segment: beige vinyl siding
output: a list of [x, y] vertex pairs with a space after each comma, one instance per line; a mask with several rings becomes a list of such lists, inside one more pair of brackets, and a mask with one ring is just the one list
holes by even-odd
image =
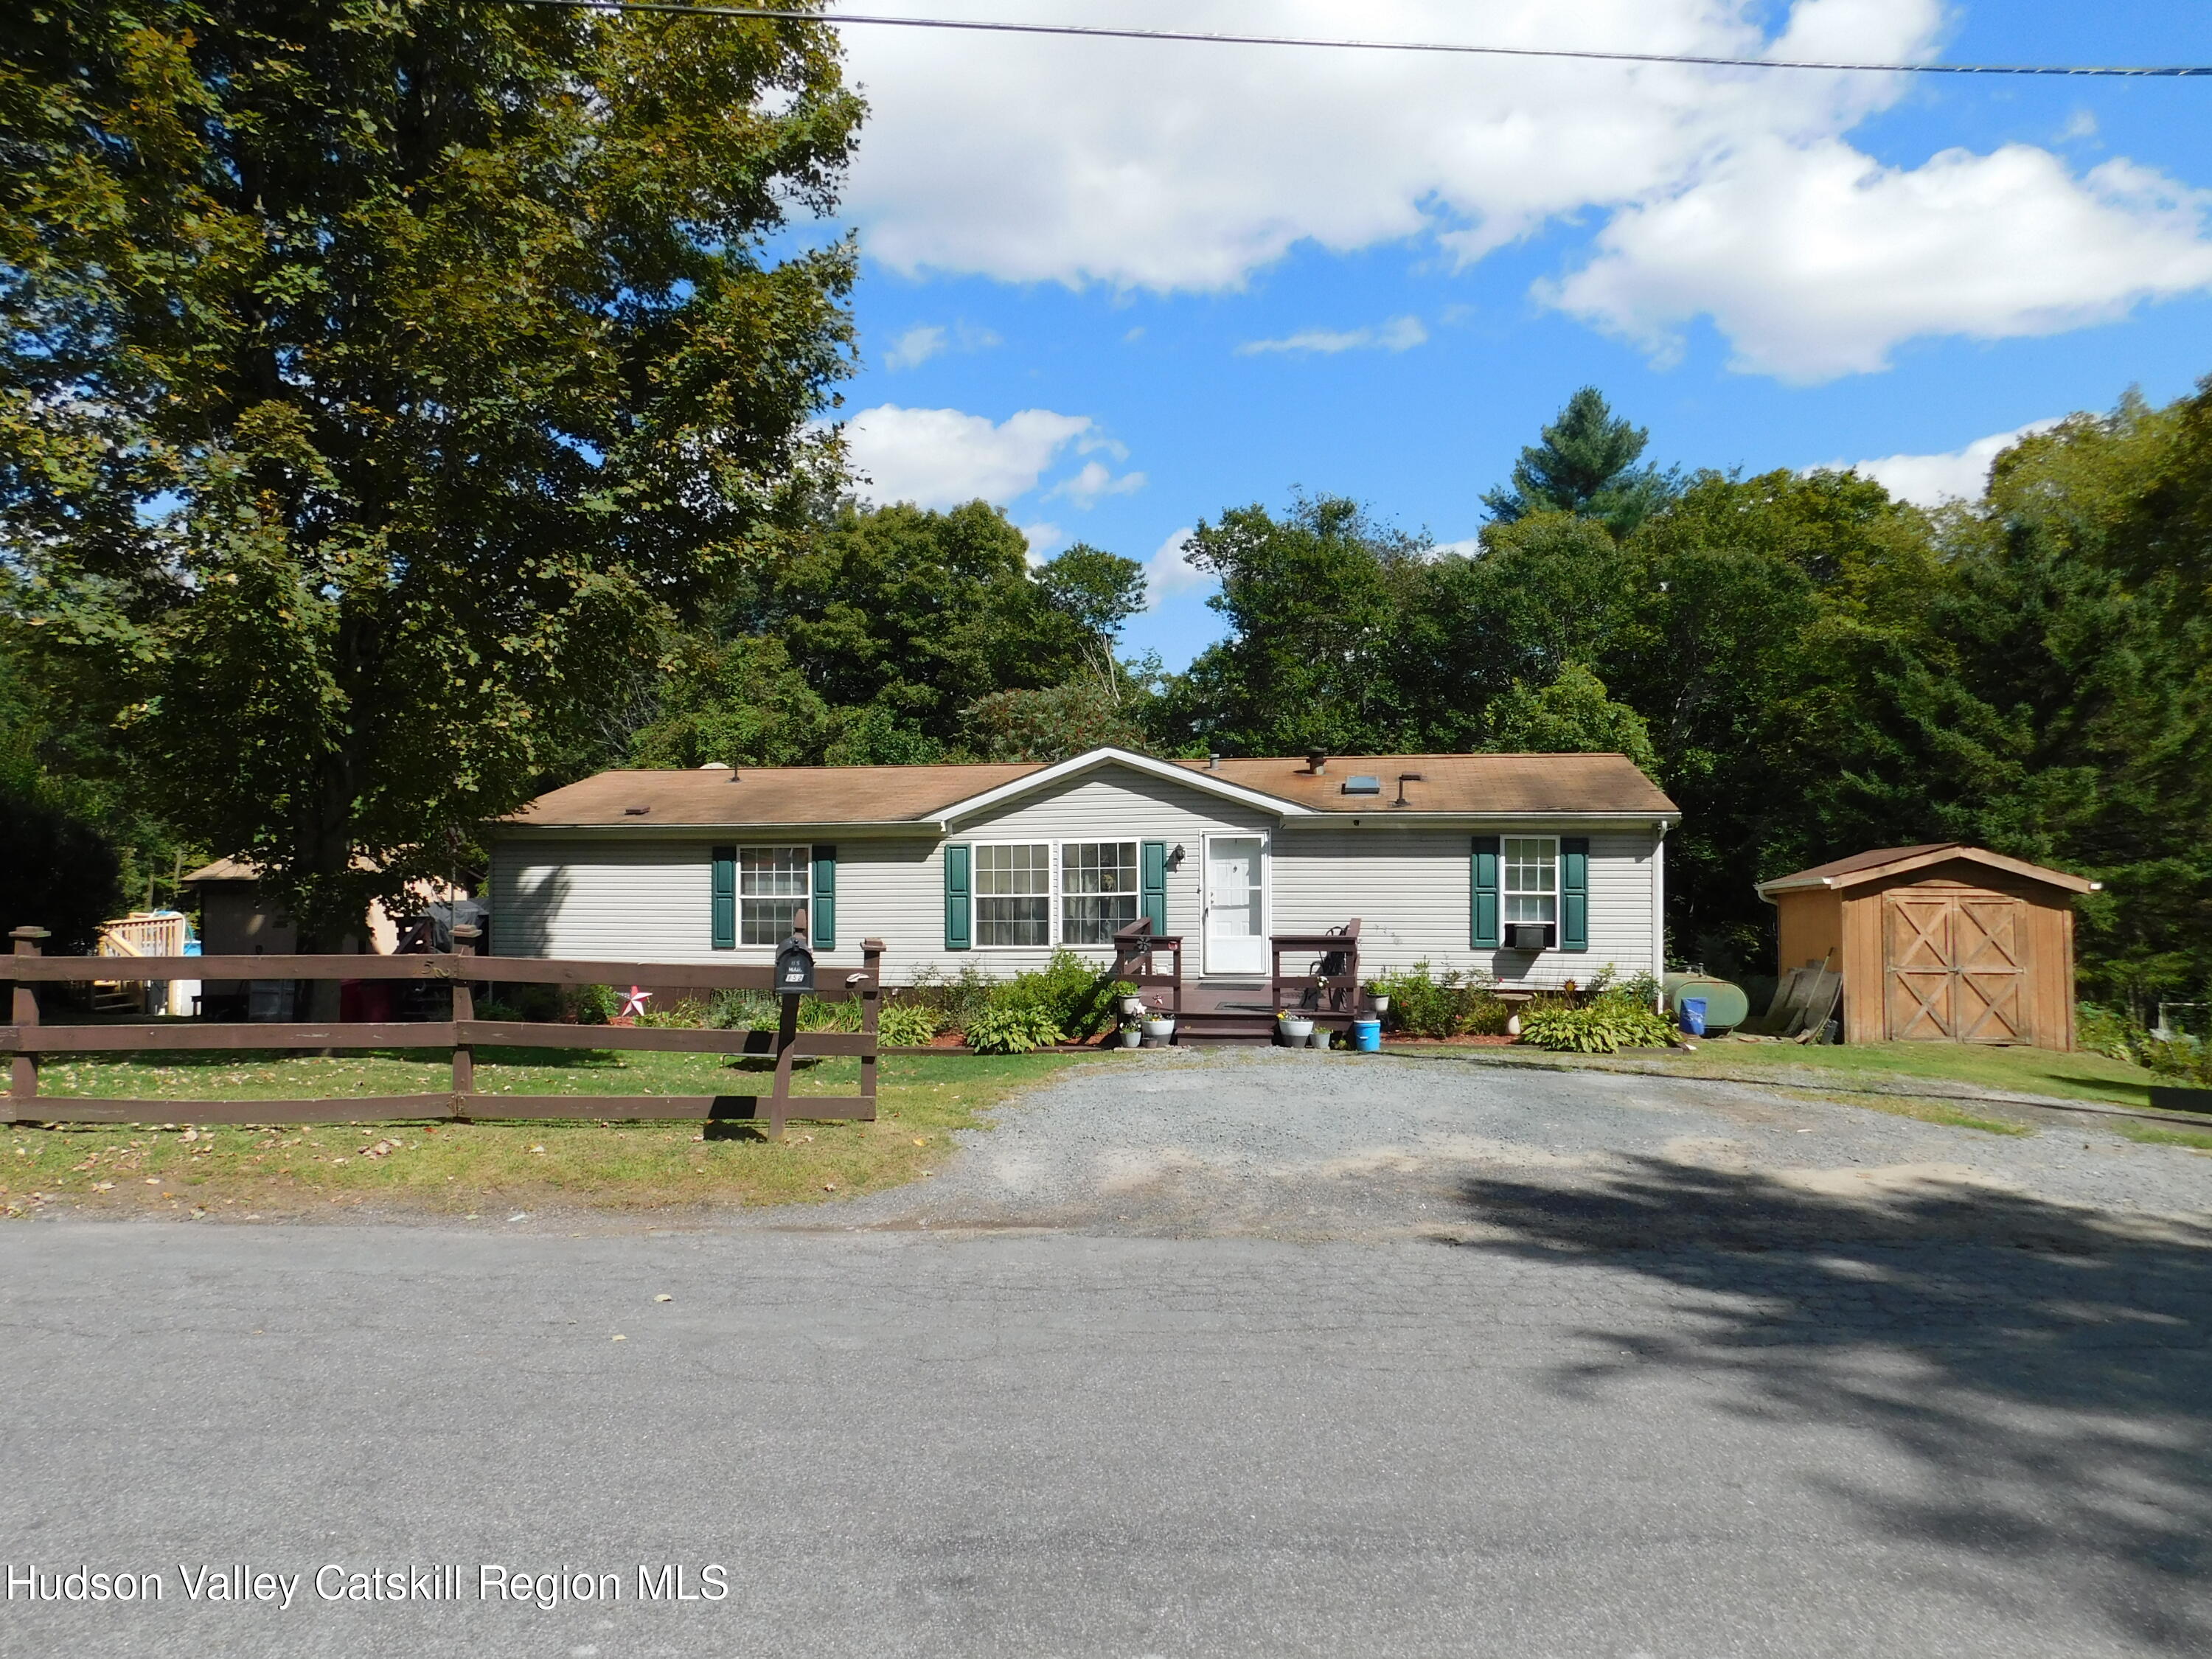
[[[1425, 958], [1437, 969], [1477, 969], [1508, 981], [1551, 985], [1570, 977], [1585, 981], [1610, 962], [1623, 975], [1652, 968], [1654, 834], [1647, 828], [1565, 827], [1590, 837], [1590, 948], [1587, 954], [1476, 952], [1468, 948], [1470, 830], [1371, 824], [1279, 825], [1269, 814], [1174, 782], [1126, 773], [1110, 778], [1092, 775], [953, 827], [951, 842], [1161, 841], [1185, 854], [1168, 872], [1168, 930], [1187, 937], [1186, 973], [1200, 975], [1203, 837], [1207, 833], [1262, 833], [1269, 838], [1270, 927], [1274, 932], [1321, 931], [1362, 917], [1362, 968], [1382, 971]], [[501, 955], [669, 961], [771, 961], [769, 946], [711, 949], [710, 888], [713, 845], [773, 843], [775, 837], [701, 831], [697, 838], [507, 837], [495, 845], [491, 867], [492, 947]], [[998, 978], [1042, 964], [1048, 948], [943, 950], [943, 850], [933, 832], [923, 834], [838, 837], [838, 947], [825, 962], [857, 964], [863, 937], [885, 941], [887, 978], [903, 984], [925, 970], [957, 975], [967, 963]], [[1558, 833], [1554, 826], [1499, 823], [1494, 834]], [[1083, 953], [1103, 965], [1110, 952], [1095, 945]]]
[[1472, 830], [1395, 827], [1386, 824], [1366, 827], [1297, 827], [1274, 836], [1273, 927], [1278, 933], [1322, 931], [1361, 918], [1360, 960], [1363, 973], [1387, 971], [1426, 959], [1435, 970], [1479, 971], [1506, 982], [1553, 986], [1571, 977], [1584, 982], [1610, 962], [1620, 975], [1657, 969], [1652, 959], [1653, 850], [1657, 840], [1650, 830], [1504, 824], [1483, 833], [1523, 835], [1587, 834], [1589, 842], [1589, 948], [1587, 952], [1476, 951], [1470, 948]]
[[[948, 841], [957, 843], [1153, 841], [1183, 848], [1184, 857], [1167, 870], [1167, 932], [1187, 936], [1185, 973], [1196, 977], [1204, 835], [1211, 833], [1273, 833], [1273, 815], [1166, 780], [1125, 771], [1109, 778], [1093, 775], [1011, 803], [1000, 812], [956, 823]], [[1052, 953], [1048, 948], [983, 947], [950, 954], [942, 950], [942, 855], [933, 852], [928, 864], [933, 907], [927, 950], [939, 966], [972, 960], [985, 972], [999, 977], [1042, 965]], [[1111, 958], [1110, 947], [1078, 946], [1079, 952], [1104, 966]]]
[[[711, 868], [715, 845], [792, 845], [750, 836], [734, 843], [726, 836], [693, 841], [675, 839], [507, 840], [496, 845], [491, 864], [492, 948], [501, 955], [676, 962], [772, 963], [775, 947], [753, 945], [717, 951], [711, 937]], [[838, 842], [838, 948], [820, 957], [825, 963], [858, 965], [866, 936], [896, 940], [900, 966], [888, 970], [903, 981], [928, 959], [942, 958], [942, 873], [936, 843], [923, 837]]]

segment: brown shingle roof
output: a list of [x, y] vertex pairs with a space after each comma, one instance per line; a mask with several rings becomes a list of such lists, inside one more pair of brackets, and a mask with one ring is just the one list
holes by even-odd
[[609, 771], [543, 795], [502, 822], [523, 825], [687, 825], [822, 824], [902, 822], [926, 818], [944, 807], [1044, 769], [1038, 763], [984, 764]]
[[[610, 771], [551, 792], [501, 821], [532, 827], [824, 825], [927, 821], [958, 804], [1048, 769], [1042, 763], [942, 765]], [[1678, 809], [1655, 785], [1620, 755], [1406, 755], [1333, 757], [1317, 777], [1301, 758], [1224, 758], [1214, 773], [1200, 761], [1177, 763], [1186, 769], [1322, 812], [1386, 813], [1395, 811], [1504, 815], [1597, 813], [1671, 814]], [[1346, 795], [1346, 779], [1364, 774], [1381, 780], [1381, 795]], [[1419, 773], [1423, 781], [1406, 785], [1407, 809], [1393, 809], [1401, 773]]]
[[[1370, 812], [1389, 809], [1398, 795], [1401, 774], [1419, 774], [1422, 781], [1405, 785], [1406, 809], [1417, 811], [1493, 814], [1606, 813], [1671, 814], [1678, 810], [1671, 800], [1625, 756], [1615, 754], [1493, 754], [1486, 753], [1331, 757], [1319, 776], [1310, 773], [1304, 758], [1222, 758], [1217, 775], [1319, 811]], [[1382, 787], [1381, 795], [1352, 796], [1343, 793], [1347, 778], [1361, 775], [1376, 777]], [[1180, 763], [1203, 772], [1206, 762]]]

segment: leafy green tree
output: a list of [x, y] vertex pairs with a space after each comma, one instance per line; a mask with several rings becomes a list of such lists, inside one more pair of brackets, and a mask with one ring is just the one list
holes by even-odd
[[1121, 627], [1146, 606], [1146, 589], [1144, 569], [1140, 562], [1079, 542], [1038, 568], [1035, 578], [1049, 602], [1073, 620], [1081, 633], [1084, 668], [1117, 702], [1123, 687], [1115, 651]]
[[1105, 744], [1143, 753], [1147, 746], [1146, 735], [1120, 697], [1102, 680], [1088, 678], [1045, 690], [999, 692], [971, 704], [963, 717], [965, 748], [981, 760], [1057, 762]]
[[903, 504], [865, 510], [848, 503], [811, 532], [797, 555], [768, 569], [730, 604], [720, 624], [726, 635], [775, 635], [810, 684], [832, 708], [880, 708], [883, 720], [941, 744], [957, 741], [965, 708], [998, 691], [1041, 689], [1061, 684], [1080, 669], [1089, 634], [1030, 571], [1025, 538], [1000, 510], [980, 500], [942, 513]]
[[1595, 386], [1578, 389], [1553, 422], [1542, 427], [1539, 444], [1523, 447], [1513, 469], [1510, 485], [1493, 489], [1482, 497], [1495, 520], [1510, 523], [1534, 513], [1559, 512], [1595, 520], [1620, 536], [1630, 532], [1670, 499], [1678, 487], [1675, 475], [1650, 465], [1635, 466], [1648, 444], [1648, 431], [1615, 416]]
[[649, 768], [694, 768], [716, 763], [736, 767], [821, 764], [829, 745], [842, 734], [833, 713], [791, 663], [781, 642], [772, 638], [750, 638], [720, 643], [695, 637], [685, 641], [668, 670], [654, 716], [629, 738], [627, 758], [631, 765]]
[[1632, 709], [1612, 700], [1603, 682], [1584, 665], [1570, 662], [1549, 684], [1537, 687], [1518, 681], [1491, 702], [1486, 711], [1490, 750], [1499, 752], [1545, 753], [1622, 753], [1651, 776], [1659, 774], [1660, 764], [1644, 719]]
[[828, 211], [861, 110], [841, 82], [834, 32], [816, 24], [617, 15], [412, 0], [333, 0], [318, 6], [76, 0], [12, 12], [0, 56], [0, 541], [21, 564], [41, 635], [119, 675], [122, 728], [174, 822], [202, 843], [253, 858], [310, 941], [346, 932], [373, 891], [396, 889], [414, 849], [440, 846], [526, 797], [658, 648], [668, 627], [744, 564], [778, 553], [836, 469], [836, 445], [811, 423], [849, 360], [850, 246], [775, 254], [791, 211]]
[[1377, 527], [1348, 499], [1322, 497], [1301, 501], [1279, 520], [1259, 505], [1225, 513], [1193, 532], [1185, 557], [1196, 567], [1219, 578], [1222, 590], [1207, 601], [1229, 623], [1230, 637], [1200, 654], [1156, 711], [1156, 727], [1165, 747], [1204, 744], [1229, 753], [1361, 752], [1388, 749], [1406, 728], [1395, 664], [1404, 594], [1419, 579], [1420, 544]]

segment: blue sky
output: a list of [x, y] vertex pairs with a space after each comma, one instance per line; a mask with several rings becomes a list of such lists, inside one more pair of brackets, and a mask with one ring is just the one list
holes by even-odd
[[[1079, 538], [1153, 562], [1156, 605], [1127, 635], [1178, 667], [1219, 630], [1171, 540], [1225, 507], [1320, 490], [1357, 496], [1385, 519], [1450, 543], [1478, 533], [1481, 496], [1577, 386], [1592, 382], [1651, 433], [1654, 459], [1750, 470], [1869, 461], [1893, 488], [1923, 497], [1972, 489], [1999, 434], [2078, 409], [2106, 409], [2131, 384], [2158, 401], [2184, 393], [2212, 361], [2212, 82], [1847, 76], [1521, 64], [1180, 45], [1013, 40], [849, 27], [849, 65], [874, 107], [845, 206], [866, 261], [857, 301], [864, 364], [842, 411], [870, 492], [937, 505], [986, 495], [1049, 550]], [[2212, 62], [2212, 6], [1930, 0], [872, 0], [868, 10], [1286, 33], [1917, 61]]]

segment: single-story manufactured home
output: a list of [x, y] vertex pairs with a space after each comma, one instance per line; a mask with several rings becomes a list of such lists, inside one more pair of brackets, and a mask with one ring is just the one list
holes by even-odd
[[1113, 933], [1139, 918], [1186, 939], [1186, 974], [1223, 981], [1266, 977], [1270, 934], [1323, 933], [1359, 918], [1362, 972], [1385, 972], [1420, 961], [1533, 987], [1661, 970], [1664, 838], [1679, 810], [1621, 754], [1459, 754], [1167, 761], [1104, 747], [1060, 763], [610, 771], [552, 792], [490, 827], [490, 948], [498, 954], [610, 960], [769, 962], [803, 905], [819, 960], [857, 964], [863, 937], [883, 939], [890, 983], [975, 963], [996, 977], [1036, 967], [1062, 945], [1110, 961]]

